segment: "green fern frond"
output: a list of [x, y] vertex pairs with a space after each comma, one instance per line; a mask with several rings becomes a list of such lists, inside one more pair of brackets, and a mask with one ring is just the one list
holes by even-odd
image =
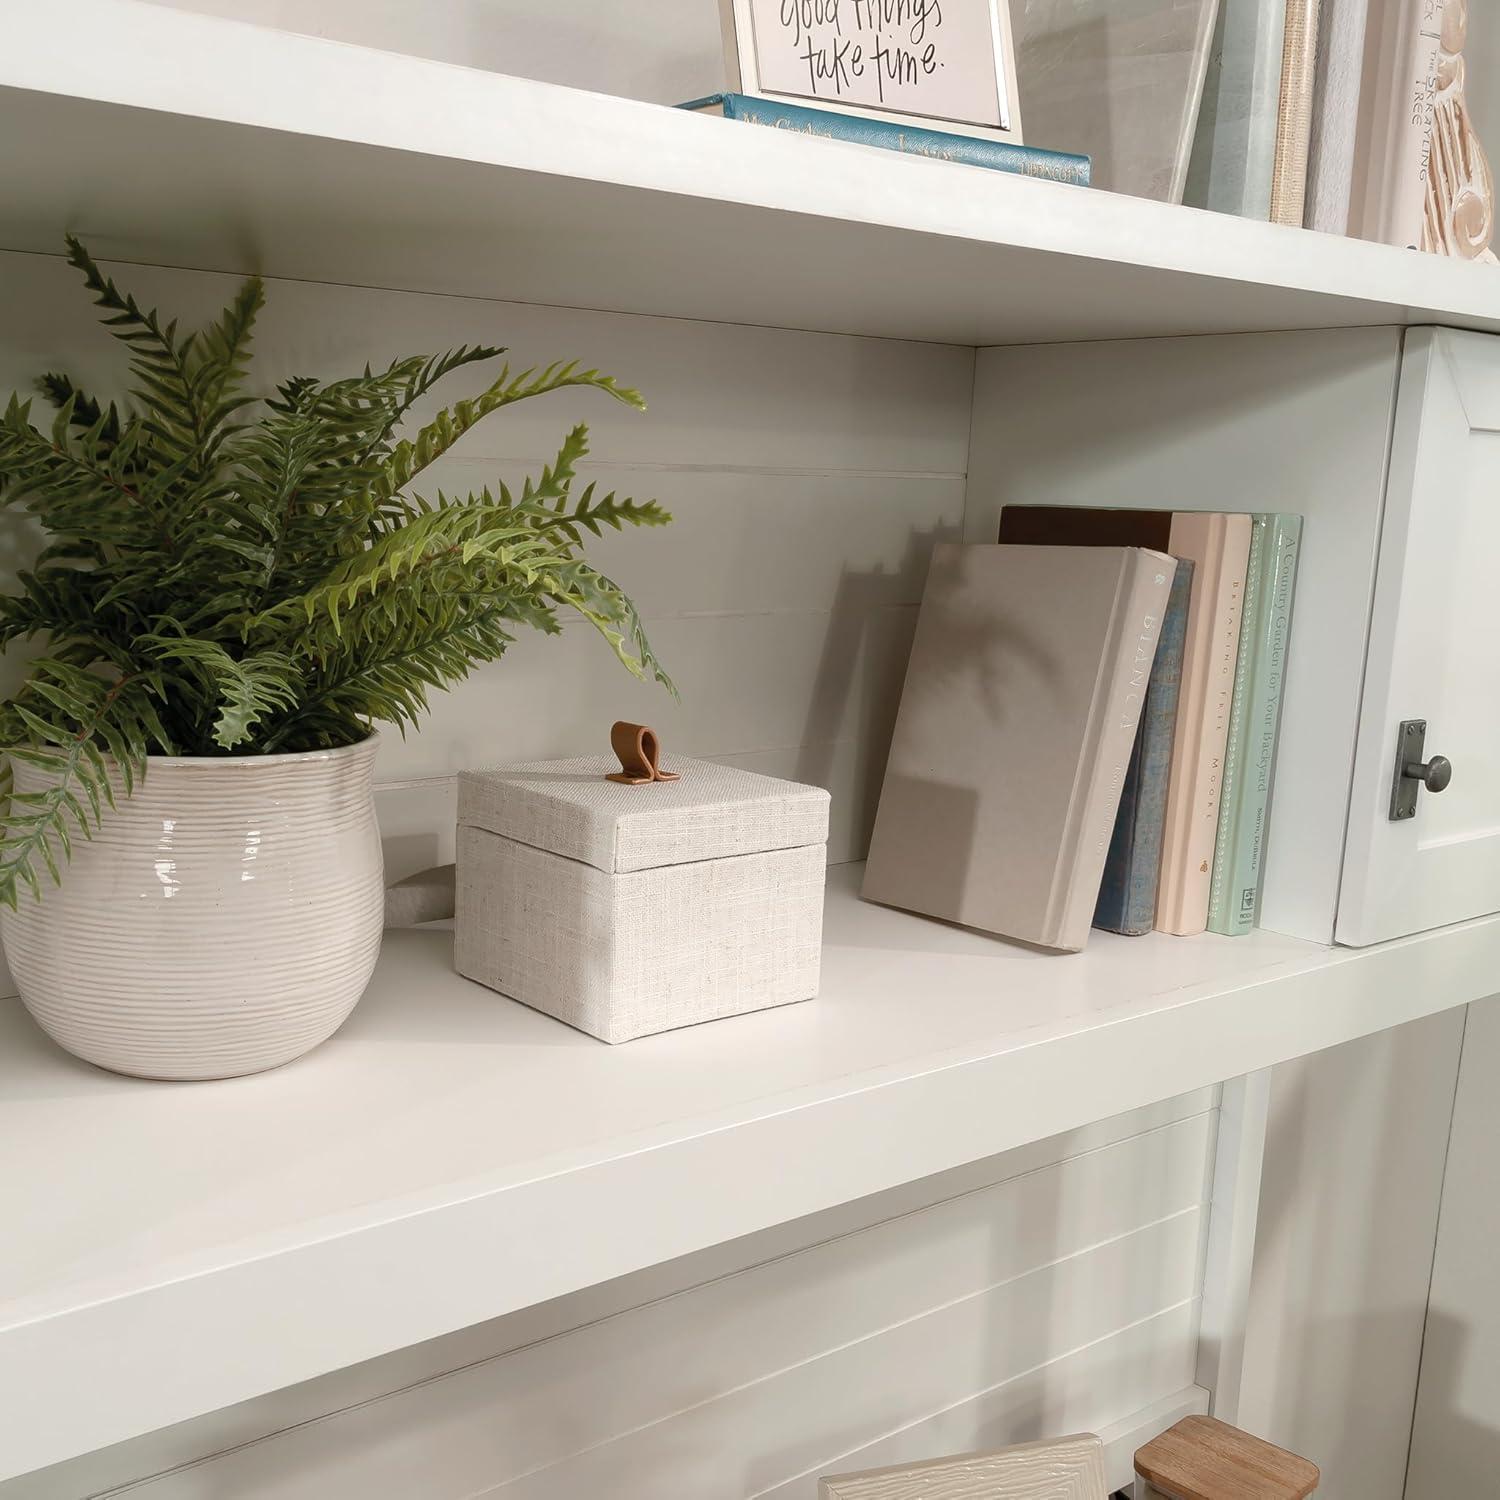
[[428, 708], [428, 690], [447, 690], [466, 677], [476, 665], [498, 659], [514, 639], [506, 627], [511, 620], [504, 601], [481, 596], [432, 594], [416, 609], [407, 599], [354, 612], [346, 622], [341, 637], [321, 652], [307, 708], [292, 716], [268, 740], [268, 749], [312, 748], [316, 740], [308, 740], [331, 714], [337, 721], [369, 725], [376, 721], [414, 727]]
[[202, 413], [204, 424], [210, 433], [219, 433], [236, 411], [255, 403], [256, 397], [239, 394], [248, 370], [254, 323], [264, 304], [264, 286], [257, 276], [247, 280], [219, 319], [205, 328], [195, 348], [189, 372], [195, 404]]
[[114, 795], [111, 764], [127, 796], [145, 769], [149, 749], [171, 750], [151, 698], [160, 685], [150, 673], [102, 679], [56, 658], [44, 658], [32, 663], [26, 687], [0, 709], [0, 729], [6, 733], [9, 759], [43, 771], [49, 784], [39, 791], [18, 791], [10, 780], [4, 822], [0, 826], [0, 901], [14, 909], [21, 886], [39, 897], [43, 873], [55, 884], [60, 881], [59, 857], [68, 857], [74, 832], [91, 839]]
[[71, 422], [82, 431], [88, 431], [98, 423], [102, 441], [113, 444], [119, 433], [119, 415], [113, 402], [103, 408], [98, 401], [78, 389], [68, 376], [56, 372], [47, 372], [36, 380], [36, 389], [58, 410], [69, 409]]
[[538, 481], [527, 480], [515, 509], [538, 528], [565, 539], [570, 548], [583, 546], [583, 531], [600, 537], [603, 526], [618, 531], [628, 525], [652, 527], [669, 524], [672, 518], [656, 501], [639, 502], [629, 498], [621, 499], [613, 491], [596, 500], [596, 484], [589, 484], [575, 503], [570, 490], [577, 466], [589, 451], [587, 426], [580, 424], [570, 431], [552, 464], [545, 466]]
[[512, 570], [529, 583], [550, 558], [545, 542], [523, 524], [506, 524], [507, 516], [497, 507], [479, 502], [463, 506], [443, 506], [416, 517], [399, 530], [387, 533], [303, 594], [285, 600], [247, 622], [247, 639], [257, 640], [300, 617], [309, 623], [323, 615], [338, 634], [341, 613], [384, 587], [395, 587], [421, 570], [470, 568], [481, 557], [498, 568]]
[[[388, 450], [395, 430], [422, 398], [448, 375], [465, 366], [488, 361], [507, 353], [505, 347], [476, 345], [459, 347], [439, 355], [430, 356], [411, 372], [404, 388], [389, 408], [389, 419], [383, 428], [371, 441], [363, 457], [367, 462]], [[401, 365], [409, 367], [415, 361], [403, 361]]]
[[642, 680], [654, 680], [677, 697], [676, 687], [653, 652], [636, 608], [619, 586], [580, 559], [570, 559], [563, 562], [546, 582], [547, 593], [562, 604], [573, 609], [591, 623], [608, 642], [618, 659], [633, 675]]
[[[0, 646], [40, 637], [48, 655], [30, 664], [24, 686], [0, 706], [0, 868], [0, 902], [57, 878], [75, 840], [92, 836], [117, 790], [128, 795], [152, 753], [210, 756], [347, 746], [380, 722], [416, 725], [431, 695], [504, 654], [521, 626], [556, 635], [563, 611], [582, 615], [633, 673], [668, 683], [628, 597], [578, 556], [587, 537], [668, 520], [658, 504], [571, 490], [588, 447], [585, 427], [573, 427], [551, 463], [513, 495], [502, 483], [467, 495], [416, 494], [410, 486], [485, 417], [523, 400], [569, 388], [590, 388], [639, 408], [639, 394], [576, 362], [501, 373], [476, 395], [446, 404], [412, 433], [402, 427], [444, 379], [506, 353], [486, 344], [403, 358], [338, 379], [291, 378], [260, 403], [246, 386], [263, 287], [252, 277], [207, 327], [184, 331], [120, 287], [74, 238], [66, 251], [130, 365], [130, 399], [107, 404], [58, 371], [41, 375], [36, 388], [56, 411], [45, 424], [18, 395], [0, 411], [0, 504], [25, 508], [49, 535], [39, 559], [0, 598]], [[43, 784], [16, 791], [11, 766], [43, 772]]]
[[160, 484], [142, 487], [139, 481], [143, 427], [137, 422], [128, 422], [109, 437], [109, 414], [102, 414], [85, 430], [73, 431], [74, 405], [69, 401], [59, 410], [48, 435], [36, 429], [30, 421], [30, 404], [12, 396], [0, 420], [0, 497], [25, 494], [30, 508], [54, 536], [132, 549], [156, 547], [164, 540]]
[[215, 641], [201, 639], [141, 636], [138, 645], [157, 661], [185, 663], [198, 672], [206, 688], [216, 699], [218, 711], [213, 723], [213, 742], [222, 749], [231, 750], [248, 742], [257, 724], [280, 711], [293, 709], [300, 699], [301, 675], [289, 657], [274, 651], [262, 651], [237, 660]]
[[577, 465], [586, 457], [589, 450], [588, 427], [584, 424], [577, 424], [566, 436], [551, 464], [545, 465], [539, 479], [533, 482], [529, 477], [524, 481], [519, 504], [523, 507], [551, 505], [560, 513], [566, 505], [572, 481], [576, 476]]
[[642, 502], [629, 498], [621, 499], [611, 492], [595, 500], [595, 485], [589, 484], [571, 512], [559, 512], [542, 523], [545, 528], [562, 531], [573, 545], [582, 545], [581, 531], [586, 531], [596, 537], [601, 536], [603, 526], [619, 532], [627, 525], [654, 527], [670, 524], [673, 517], [654, 500]]
[[178, 338], [176, 322], [162, 324], [155, 310], [143, 309], [132, 295], [125, 293], [104, 273], [78, 238], [66, 236], [67, 262], [80, 272], [97, 306], [105, 312], [104, 326], [129, 349], [131, 369], [139, 385], [136, 394], [154, 435], [181, 460], [189, 456], [194, 446], [205, 438], [194, 403], [188, 365], [194, 340], [191, 334]]
[[[494, 411], [523, 400], [570, 387], [593, 387], [626, 404], [645, 410], [640, 394], [591, 369], [580, 371], [576, 361], [525, 370], [513, 377], [507, 365], [488, 389], [475, 398], [458, 402], [443, 410], [412, 439], [399, 442], [384, 463], [372, 488], [375, 502], [387, 501], [406, 488], [418, 475], [449, 450], [471, 428]], [[576, 428], [573, 433], [586, 435], [586, 429]]]

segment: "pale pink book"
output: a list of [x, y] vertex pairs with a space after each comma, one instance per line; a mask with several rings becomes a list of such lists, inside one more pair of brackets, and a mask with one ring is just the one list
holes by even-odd
[[1165, 815], [1164, 838], [1155, 925], [1157, 930], [1185, 936], [1206, 931], [1220, 798], [1252, 524], [1249, 515], [1179, 512], [1173, 516], [1169, 552], [1195, 564]]
[[1440, 42], [1444, 12], [1443, 0], [1373, 0], [1369, 6], [1350, 204], [1349, 234], [1414, 249], [1422, 248], [1423, 217], [1433, 133], [1433, 104], [1438, 81]]

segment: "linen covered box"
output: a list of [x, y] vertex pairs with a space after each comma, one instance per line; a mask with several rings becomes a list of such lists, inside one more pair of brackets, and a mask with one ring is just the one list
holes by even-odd
[[543, 762], [462, 774], [458, 802], [455, 962], [459, 972], [610, 1043], [810, 998], [818, 991], [829, 800], [826, 790], [676, 756], [666, 768], [678, 778], [628, 786], [605, 778], [621, 766], [604, 758]]

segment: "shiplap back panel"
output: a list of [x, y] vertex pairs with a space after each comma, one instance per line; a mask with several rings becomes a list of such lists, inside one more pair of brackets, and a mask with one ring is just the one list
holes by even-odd
[[[483, 668], [452, 694], [433, 694], [433, 714], [415, 735], [387, 734], [376, 774], [393, 878], [451, 856], [452, 774], [469, 765], [604, 751], [610, 722], [622, 717], [655, 724], [667, 748], [826, 785], [834, 792], [831, 860], [862, 856], [931, 543], [958, 535], [962, 524], [973, 350], [302, 283], [272, 282], [256, 341], [253, 381], [262, 390], [295, 373], [329, 376], [467, 342], [506, 345], [516, 367], [575, 357], [643, 390], [650, 408], [642, 415], [595, 391], [566, 391], [500, 412], [467, 436], [419, 487], [460, 491], [537, 472], [575, 421], [590, 424], [593, 447], [581, 478], [640, 497], [657, 496], [677, 517], [669, 529], [605, 535], [591, 556], [634, 595], [682, 697], [631, 680], [588, 626], [569, 624], [557, 639], [524, 634], [503, 661]], [[119, 349], [98, 325], [77, 276], [58, 257], [0, 255], [0, 396], [57, 367], [106, 395], [121, 391], [126, 377]], [[234, 277], [124, 266], [121, 283], [190, 324], [210, 318], [234, 290]], [[0, 568], [23, 563], [38, 541], [23, 518], [0, 514]], [[418, 423], [480, 378], [462, 371], [412, 415]], [[0, 688], [15, 685], [21, 658], [0, 662]]]
[[76, 1500], [133, 1482], [141, 1500], [296, 1500], [338, 1496], [439, 1500], [482, 1494], [561, 1500], [814, 1495], [817, 1474], [914, 1456], [912, 1444], [943, 1443], [956, 1448], [1113, 1424], [1191, 1387], [1216, 1108], [1207, 1090], [1052, 1140], [537, 1309], [1, 1487], [3, 1500]]
[[168, 6], [592, 90], [662, 103], [677, 103], [713, 92], [725, 85], [717, 4], [712, 0], [651, 0], [650, 6], [629, 6], [604, 0], [442, 0], [442, 4], [418, 5], [409, 0], [156, 0]]

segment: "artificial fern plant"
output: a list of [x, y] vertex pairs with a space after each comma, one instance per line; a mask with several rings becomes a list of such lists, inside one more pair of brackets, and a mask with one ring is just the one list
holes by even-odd
[[576, 465], [587, 450], [586, 427], [572, 428], [553, 463], [521, 489], [425, 498], [411, 488], [416, 478], [487, 414], [562, 387], [593, 387], [637, 408], [642, 398], [600, 373], [564, 363], [513, 373], [507, 364], [480, 394], [447, 407], [409, 437], [396, 436], [402, 421], [444, 375], [505, 354], [502, 348], [466, 347], [329, 382], [294, 378], [263, 401], [245, 390], [252, 331], [264, 298], [261, 281], [249, 279], [215, 323], [185, 334], [116, 286], [75, 238], [67, 246], [110, 332], [127, 347], [134, 384], [127, 403], [102, 405], [57, 373], [37, 381], [56, 414], [47, 430], [32, 425], [31, 402], [13, 397], [0, 420], [0, 504], [26, 507], [51, 541], [0, 606], [0, 646], [41, 635], [48, 643], [18, 693], [0, 703], [0, 741], [11, 757], [50, 772], [47, 791], [13, 792], [9, 761], [0, 772], [0, 900], [14, 908], [21, 885], [40, 896], [43, 873], [56, 881], [74, 836], [91, 836], [112, 803], [111, 763], [127, 796], [151, 753], [194, 756], [295, 752], [348, 745], [368, 735], [374, 722], [415, 723], [431, 688], [446, 688], [505, 651], [518, 624], [556, 633], [560, 608], [575, 611], [597, 628], [631, 672], [669, 685], [626, 594], [580, 556], [585, 533], [670, 520], [658, 504], [572, 491]]

